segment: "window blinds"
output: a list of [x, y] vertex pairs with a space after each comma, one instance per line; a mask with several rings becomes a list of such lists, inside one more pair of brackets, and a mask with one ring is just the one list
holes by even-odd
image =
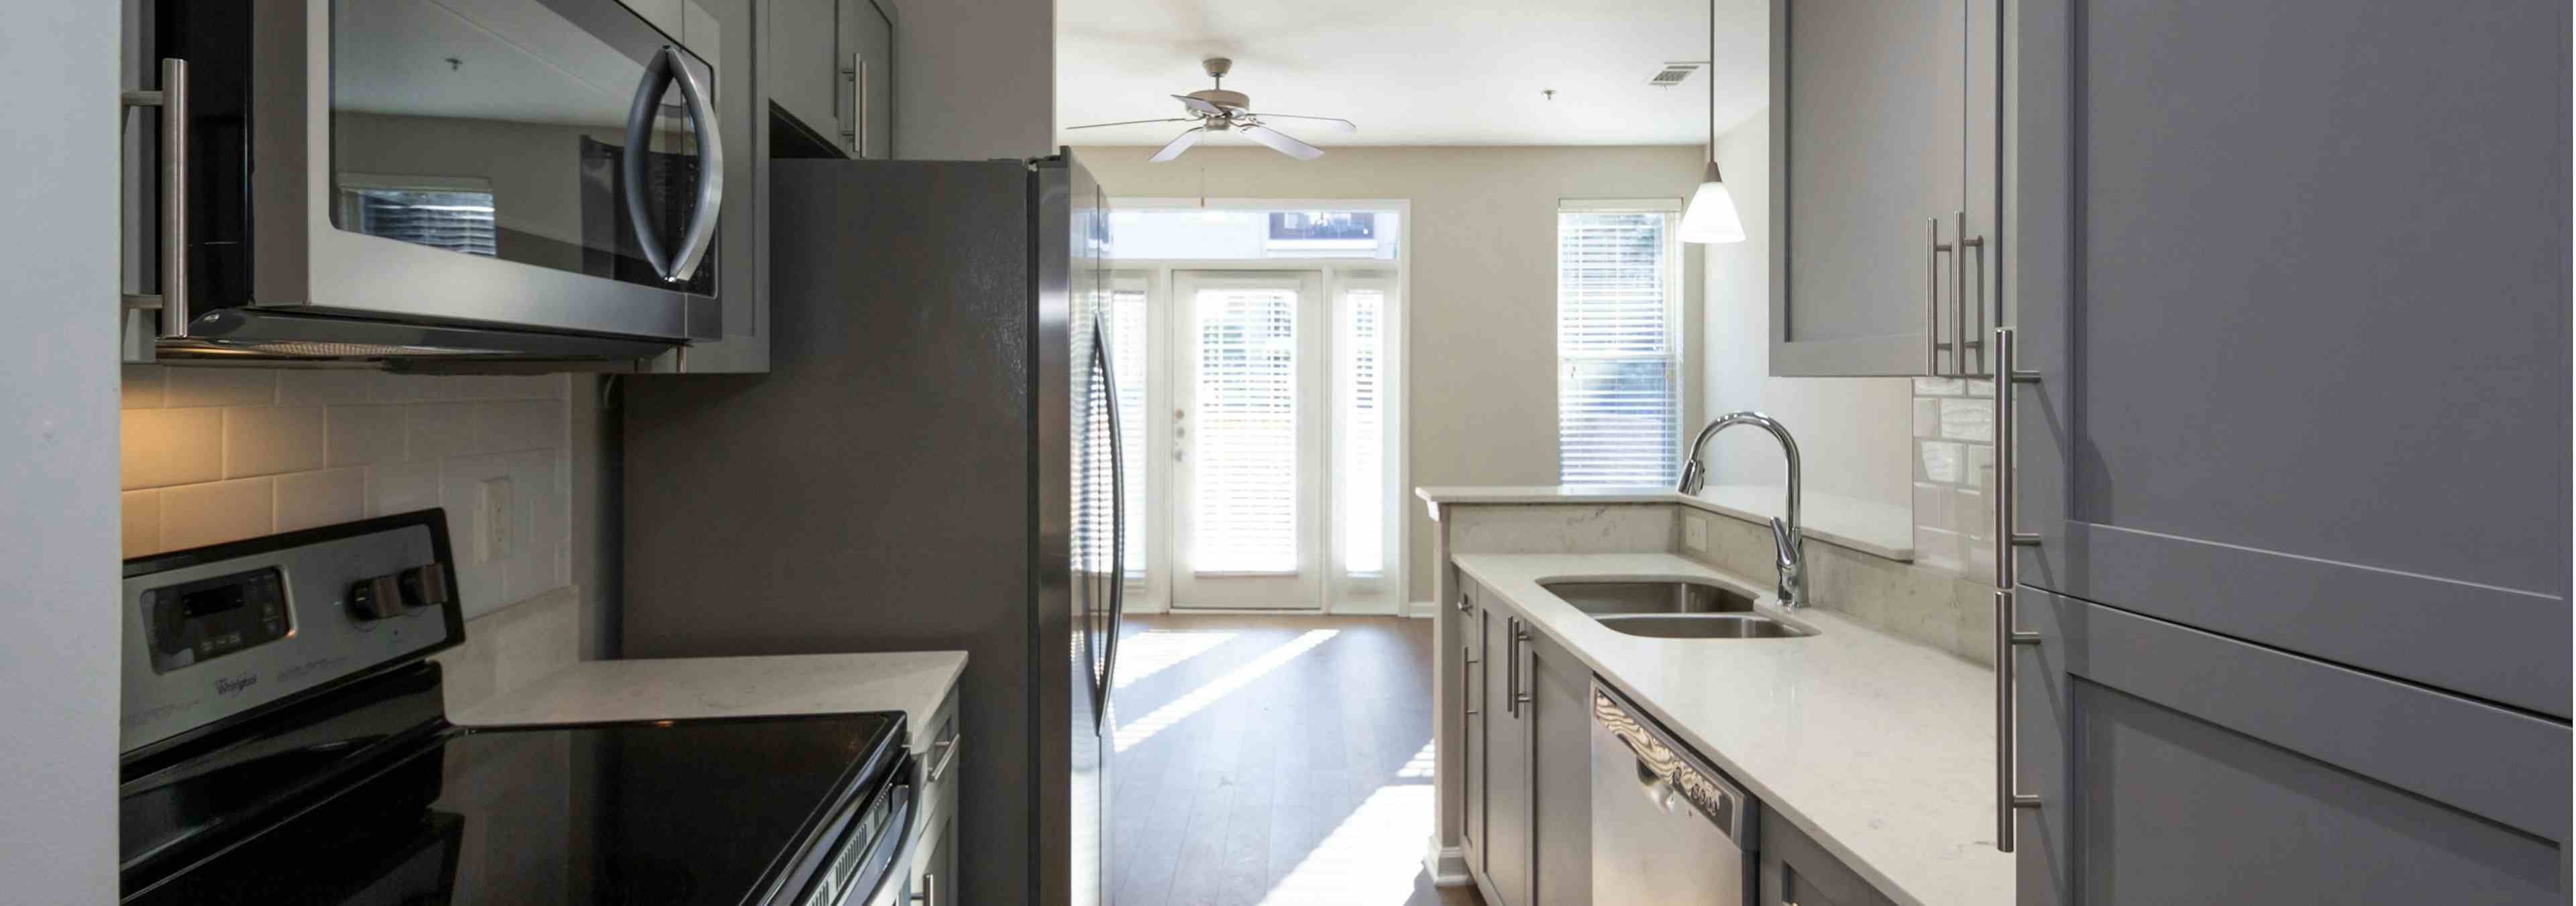
[[1291, 574], [1299, 565], [1299, 466], [1296, 292], [1288, 289], [1200, 289], [1194, 306], [1200, 342], [1193, 433], [1198, 438], [1191, 455], [1194, 486], [1193, 569], [1200, 574]]
[[1560, 483], [1571, 485], [1655, 485], [1671, 483], [1677, 470], [1679, 415], [1675, 245], [1671, 234], [1673, 214], [1660, 210], [1566, 210], [1559, 213], [1558, 310]]

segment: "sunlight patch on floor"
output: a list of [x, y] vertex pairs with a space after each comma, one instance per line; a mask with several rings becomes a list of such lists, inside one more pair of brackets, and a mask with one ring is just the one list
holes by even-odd
[[1397, 778], [1412, 778], [1429, 779], [1434, 776], [1436, 752], [1435, 743], [1428, 741], [1397, 771]]
[[1116, 752], [1124, 752], [1163, 729], [1192, 715], [1311, 649], [1338, 635], [1340, 630], [1312, 630], [1259, 656], [1251, 661], [1157, 709], [1134, 722], [1119, 727], [1115, 739]]
[[1195, 631], [1150, 630], [1119, 640], [1119, 663], [1114, 688], [1123, 688], [1235, 638], [1239, 633], [1228, 631]]
[[1272, 887], [1261, 902], [1262, 906], [1400, 906], [1409, 900], [1422, 867], [1422, 848], [1432, 832], [1436, 788], [1430, 784], [1410, 783], [1380, 787]]

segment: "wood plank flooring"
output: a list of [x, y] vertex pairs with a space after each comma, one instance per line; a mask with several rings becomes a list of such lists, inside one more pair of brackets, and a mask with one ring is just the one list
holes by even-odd
[[1131, 617], [1122, 631], [1114, 706], [1118, 750], [1111, 765], [1112, 906], [1482, 906], [1471, 888], [1433, 888], [1420, 866], [1435, 819], [1431, 769], [1431, 627], [1429, 621], [1398, 618], [1243, 615], [1158, 615]]

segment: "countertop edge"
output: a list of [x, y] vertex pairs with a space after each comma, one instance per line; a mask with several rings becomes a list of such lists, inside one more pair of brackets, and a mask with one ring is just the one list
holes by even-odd
[[[1665, 504], [1682, 505], [1767, 527], [1773, 513], [1667, 489], [1646, 487], [1626, 488], [1609, 487], [1593, 488], [1559, 486], [1507, 487], [1425, 486], [1416, 488], [1416, 497], [1430, 507], [1453, 504], [1480, 505], [1544, 505]], [[1808, 538], [1896, 562], [1914, 562], [1917, 556], [1910, 539], [1911, 525], [1904, 527], [1909, 539], [1902, 543], [1866, 538], [1831, 521], [1824, 525], [1809, 524], [1801, 527]]]
[[[1961, 898], [1927, 899], [1916, 885], [1907, 885], [1851, 845], [1847, 837], [1822, 824], [1755, 772], [1688, 722], [1677, 719], [1665, 706], [1637, 690], [1641, 684], [1613, 667], [1570, 633], [1552, 629], [1555, 620], [1569, 614], [1580, 617], [1580, 612], [1550, 595], [1547, 602], [1564, 614], [1546, 613], [1515, 596], [1510, 586], [1518, 577], [1497, 578], [1478, 566], [1478, 561], [1493, 558], [1547, 557], [1576, 558], [1593, 555], [1460, 554], [1452, 558], [1457, 567], [1539, 626], [1597, 675], [1611, 683], [1732, 778], [1748, 787], [1766, 807], [1776, 811], [1891, 899], [1903, 906], [1992, 906], [1986, 902]], [[1663, 577], [1714, 579], [1751, 595], [1773, 614], [1782, 613], [1768, 603], [1767, 583], [1756, 583], [1738, 575], [1666, 553], [1612, 554], [1607, 556], [1652, 556], [1668, 558], [1676, 568], [1660, 571]], [[1888, 642], [1939, 654], [1936, 650], [1872, 629], [1835, 614], [1833, 633], [1857, 630], [1874, 633]], [[1784, 615], [1789, 622], [1808, 622], [1809, 611]]]

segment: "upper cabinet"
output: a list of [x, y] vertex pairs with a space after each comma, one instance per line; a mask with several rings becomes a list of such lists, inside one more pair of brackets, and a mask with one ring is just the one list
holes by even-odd
[[1995, 322], [1999, 265], [1996, 130], [2000, 108], [1997, 0], [1919, 0], [1897, 3], [1778, 0], [1771, 5], [1771, 373], [1776, 376], [1977, 375], [1987, 372], [1982, 337]]
[[792, 134], [779, 139], [783, 145], [792, 140], [798, 147], [780, 149], [782, 156], [891, 157], [893, 116], [891, 91], [893, 31], [892, 8], [867, 0], [771, 0], [765, 73], [772, 103], [789, 119], [772, 125]]

